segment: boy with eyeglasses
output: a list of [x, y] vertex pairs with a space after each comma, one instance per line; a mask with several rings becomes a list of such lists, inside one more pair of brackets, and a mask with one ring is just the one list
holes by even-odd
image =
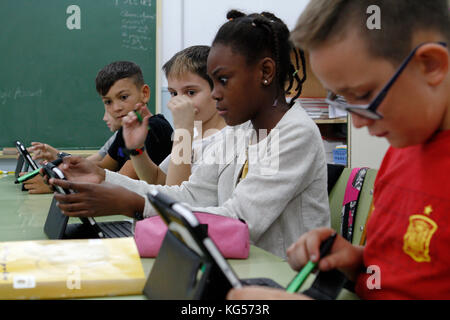
[[[450, 256], [447, 251], [450, 240], [450, 181], [448, 172], [450, 168], [450, 81], [448, 44], [450, 40], [449, 5], [447, 0], [424, 1], [420, 0], [313, 0], [302, 14], [291, 36], [296, 45], [309, 51], [312, 69], [325, 87], [330, 91], [329, 103], [349, 111], [352, 115], [353, 125], [358, 128], [367, 127], [371, 135], [387, 138], [391, 146], [384, 158], [375, 183], [374, 206], [367, 228], [367, 241], [365, 246], [355, 246], [338, 236], [328, 256], [319, 257], [319, 245], [335, 231], [327, 227], [305, 233], [287, 251], [289, 264], [298, 271], [309, 261], [318, 262], [318, 270], [338, 269], [356, 283], [355, 290], [359, 297], [365, 299], [450, 299]], [[230, 291], [228, 299], [276, 299], [309, 298], [304, 295], [292, 295], [280, 290], [253, 287]], [[381, 15], [381, 30], [367, 28], [367, 7], [377, 5]]]

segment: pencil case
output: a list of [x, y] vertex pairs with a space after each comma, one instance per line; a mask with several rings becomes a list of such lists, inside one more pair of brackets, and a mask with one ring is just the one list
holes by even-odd
[[[246, 259], [249, 255], [250, 243], [248, 225], [244, 222], [240, 220], [215, 214], [200, 212], [193, 212], [200, 223], [207, 226], [208, 236], [211, 238], [225, 258]], [[138, 251], [141, 257], [147, 257], [149, 258], [157, 256], [168, 228], [158, 215], [137, 222], [135, 229], [135, 240]]]

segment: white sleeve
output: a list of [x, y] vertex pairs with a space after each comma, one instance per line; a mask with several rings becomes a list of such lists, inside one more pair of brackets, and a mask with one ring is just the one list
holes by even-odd
[[161, 170], [162, 171], [167, 175], [170, 162], [171, 158], [171, 154], [169, 154], [159, 165], [159, 167]]
[[[297, 123], [286, 127], [279, 134], [279, 154], [274, 153], [269, 156], [270, 161], [278, 162], [278, 170], [273, 174], [265, 174], [256, 166], [250, 163], [248, 174], [237, 186], [228, 200], [220, 207], [194, 207], [194, 211], [208, 212], [245, 220], [249, 227], [251, 239], [256, 242], [273, 223], [283, 214], [288, 214], [285, 210], [288, 205], [294, 198], [301, 196], [305, 203], [301, 204], [302, 209], [303, 223], [307, 229], [326, 224], [329, 218], [327, 198], [322, 190], [326, 190], [326, 181], [321, 172], [324, 162], [323, 145], [319, 135], [310, 128], [299, 127]], [[319, 176], [323, 177], [320, 183], [314, 182]], [[311, 195], [302, 194], [306, 188]], [[300, 213], [300, 208], [296, 208], [296, 212]]]
[[213, 164], [211, 165], [203, 165], [191, 175], [188, 181], [184, 181], [180, 186], [170, 186], [152, 185], [148, 184], [144, 181], [132, 179], [126, 176], [106, 170], [105, 182], [111, 183], [119, 185], [139, 194], [145, 198], [144, 217], [156, 215], [156, 212], [150, 204], [147, 198], [147, 193], [154, 189], [162, 192], [180, 202], [186, 203], [192, 206], [217, 206], [218, 202], [217, 192], [218, 176], [218, 165]]

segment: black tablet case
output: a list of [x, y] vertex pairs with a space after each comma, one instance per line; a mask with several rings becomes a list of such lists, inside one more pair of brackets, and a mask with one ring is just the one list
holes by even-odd
[[[19, 157], [16, 164], [15, 173], [15, 179], [18, 179], [19, 177], [19, 173], [22, 172], [27, 172], [29, 168], [29, 166], [28, 162], [26, 162], [23, 156], [24, 155], [19, 154]], [[22, 182], [21, 189], [23, 191], [28, 191], [24, 188], [24, 184]]]
[[69, 217], [64, 215], [56, 204], [57, 202], [55, 198], [53, 197], [44, 227], [44, 231], [49, 239], [87, 239], [98, 238], [98, 236], [92, 228], [85, 223], [68, 224]]
[[223, 274], [211, 261], [208, 261], [189, 248], [171, 232], [167, 231], [158, 255], [153, 266], [144, 288], [144, 293], [149, 299], [164, 300], [224, 300], [227, 293], [231, 288], [231, 286]]

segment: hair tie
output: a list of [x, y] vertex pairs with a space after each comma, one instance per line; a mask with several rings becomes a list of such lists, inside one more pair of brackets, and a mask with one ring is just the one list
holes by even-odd
[[300, 70], [295, 70], [295, 73], [294, 71], [293, 76], [295, 76], [299, 71]]

